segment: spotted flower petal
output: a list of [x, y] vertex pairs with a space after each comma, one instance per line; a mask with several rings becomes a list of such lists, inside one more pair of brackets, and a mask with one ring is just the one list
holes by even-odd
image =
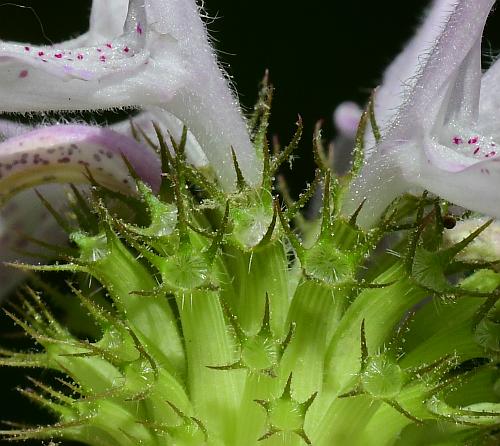
[[88, 171], [92, 174], [98, 182], [108, 187], [126, 192], [133, 190], [133, 184], [122, 157], [127, 159], [141, 178], [155, 189], [159, 187], [160, 175], [160, 163], [156, 154], [151, 150], [132, 139], [107, 129], [82, 125], [58, 125], [38, 129], [16, 137], [10, 138], [0, 144], [0, 203], [4, 202], [19, 191], [39, 184], [59, 182], [64, 183], [88, 183]]
[[[348, 212], [355, 208], [361, 200], [366, 199], [360, 222], [369, 225], [396, 196], [406, 191], [427, 189], [444, 198], [470, 209], [500, 217], [500, 207], [491, 204], [500, 200], [500, 168], [495, 132], [483, 132], [491, 123], [490, 117], [479, 113], [480, 93], [489, 94], [481, 85], [481, 40], [484, 24], [495, 0], [461, 0], [446, 4], [450, 11], [432, 49], [420, 56], [399, 57], [416, 66], [419, 60], [424, 60], [391, 124], [383, 129], [382, 139], [369, 153], [364, 168], [352, 188], [351, 200], [347, 207]], [[428, 17], [442, 17], [442, 8], [445, 2], [434, 2], [435, 10]]]
[[[0, 110], [10, 112], [62, 110], [101, 109], [113, 107], [160, 107], [180, 119], [191, 131], [206, 155], [224, 187], [230, 189], [234, 186], [235, 176], [232, 166], [231, 147], [235, 150], [248, 183], [258, 183], [261, 169], [236, 101], [217, 62], [207, 38], [207, 33], [194, 0], [129, 0], [127, 14], [124, 0], [96, 0], [93, 5], [91, 28], [87, 34], [75, 40], [51, 46], [33, 46], [28, 44], [7, 42], [0, 42]], [[118, 18], [126, 17], [122, 32], [116, 36], [111, 35], [117, 28]], [[100, 14], [110, 17], [108, 23]]]

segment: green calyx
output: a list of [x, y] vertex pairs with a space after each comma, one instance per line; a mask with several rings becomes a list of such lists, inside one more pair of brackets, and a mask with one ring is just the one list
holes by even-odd
[[[167, 142], [158, 130], [158, 143], [151, 142], [162, 154], [164, 177], [158, 196], [137, 179], [137, 198], [122, 197], [94, 183], [90, 204], [79, 194], [73, 202], [76, 221], [65, 223], [71, 243], [52, 266], [13, 265], [37, 271], [60, 271], [70, 285], [59, 283], [57, 291], [40, 281], [41, 295], [26, 287], [7, 315], [34, 343], [26, 352], [14, 345], [0, 349], [0, 366], [49, 370], [42, 379], [34, 378], [19, 392], [48, 411], [54, 419], [51, 425], [5, 429], [0, 433], [6, 440], [76, 440], [88, 445], [281, 446], [349, 444], [354, 446], [461, 445], [498, 444], [500, 432], [499, 315], [500, 275], [489, 262], [464, 262], [458, 255], [487, 225], [452, 246], [443, 244], [443, 218], [449, 206], [430, 196], [404, 197], [393, 203], [374, 229], [364, 231], [356, 225], [356, 215], [342, 214], [342, 201], [350, 180], [357, 174], [363, 161], [362, 138], [358, 138], [352, 172], [341, 178], [331, 172], [318, 129], [312, 143], [318, 168], [314, 180], [294, 202], [282, 178], [275, 184], [279, 167], [290, 158], [303, 133], [300, 119], [290, 145], [270, 155], [266, 135], [272, 89], [264, 83], [251, 125], [256, 149], [262, 156], [264, 168], [262, 184], [255, 188], [247, 186], [235, 156], [236, 192], [226, 194], [211, 179], [184, 162], [184, 140]], [[322, 184], [323, 192], [320, 217], [308, 222], [300, 212]]]

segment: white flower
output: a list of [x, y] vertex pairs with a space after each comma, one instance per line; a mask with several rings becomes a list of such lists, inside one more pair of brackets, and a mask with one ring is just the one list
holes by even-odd
[[214, 52], [208, 41], [206, 30], [194, 0], [94, 0], [89, 32], [79, 38], [51, 46], [35, 46], [23, 43], [0, 42], [0, 111], [13, 112], [60, 110], [104, 109], [114, 107], [159, 107], [163, 112], [172, 114], [188, 127], [202, 148], [223, 187], [230, 190], [234, 187], [235, 177], [230, 147], [235, 149], [243, 173], [250, 184], [258, 184], [261, 168], [236, 101], [216, 60]]
[[495, 0], [436, 0], [421, 28], [405, 50], [389, 68], [375, 98], [375, 114], [382, 133], [382, 139], [367, 151], [367, 159], [360, 175], [353, 184], [350, 201], [346, 207], [346, 212], [350, 212], [366, 199], [359, 221], [364, 225], [370, 225], [393, 199], [404, 192], [426, 189], [461, 206], [496, 217], [500, 216], [500, 110], [500, 91], [499, 87], [500, 63], [495, 63], [483, 76], [481, 70], [481, 41], [484, 24]]

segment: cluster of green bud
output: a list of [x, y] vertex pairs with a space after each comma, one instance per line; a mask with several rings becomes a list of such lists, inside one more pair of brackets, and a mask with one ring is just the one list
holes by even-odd
[[[273, 182], [280, 165], [288, 160], [301, 138], [302, 122], [289, 146], [270, 156], [265, 135], [269, 116], [271, 88], [265, 84], [252, 121], [255, 145], [262, 155], [264, 169], [262, 183], [257, 189], [247, 186], [234, 156], [238, 190], [225, 194], [208, 176], [184, 162], [185, 131], [181, 141], [167, 141], [158, 130], [158, 143], [150, 141], [161, 153], [164, 173], [161, 188], [157, 196], [137, 178], [138, 197], [123, 197], [94, 183], [90, 206], [75, 188], [74, 226], [56, 215], [70, 234], [71, 246], [53, 266], [15, 265], [30, 270], [68, 271], [73, 274], [66, 301], [79, 301], [79, 313], [73, 309], [62, 324], [50, 310], [50, 300], [26, 287], [23, 300], [9, 316], [38, 346], [30, 352], [0, 350], [0, 366], [51, 369], [50, 383], [34, 379], [21, 393], [50, 411], [56, 419], [52, 425], [6, 429], [0, 433], [8, 440], [44, 439], [73, 440], [96, 446], [170, 445], [183, 446], [286, 446], [348, 444], [354, 446], [469, 445], [498, 444], [500, 436], [500, 318], [498, 305], [500, 280], [493, 263], [465, 261], [456, 256], [486, 228], [487, 224], [453, 244], [443, 242], [449, 206], [433, 196], [403, 197], [391, 205], [374, 228], [366, 231], [356, 224], [357, 215], [343, 216], [341, 206], [347, 187], [363, 162], [362, 138], [358, 136], [353, 169], [345, 178], [334, 175], [324, 158], [319, 131], [314, 136], [313, 147], [318, 167], [315, 179], [294, 203], [280, 182], [284, 206]], [[300, 212], [321, 184], [323, 189], [321, 214], [317, 221], [305, 222]], [[359, 128], [361, 137], [371, 110], [367, 110]], [[130, 219], [112, 209], [127, 207]], [[77, 323], [88, 337], [74, 334]], [[88, 328], [81, 327], [82, 313], [88, 318]]]

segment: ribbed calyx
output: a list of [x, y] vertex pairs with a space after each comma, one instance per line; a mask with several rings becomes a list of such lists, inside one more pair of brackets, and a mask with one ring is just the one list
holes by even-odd
[[[0, 432], [6, 440], [69, 439], [96, 446], [174, 445], [178, 446], [331, 445], [369, 446], [464, 445], [498, 445], [500, 424], [500, 314], [498, 304], [500, 277], [491, 264], [459, 262], [455, 257], [484, 227], [455, 245], [443, 247], [444, 222], [451, 220], [448, 204], [429, 196], [400, 198], [388, 208], [376, 227], [364, 231], [356, 225], [356, 215], [341, 215], [342, 199], [350, 180], [357, 175], [363, 161], [362, 138], [358, 137], [352, 173], [340, 179], [329, 170], [318, 132], [312, 140], [318, 167], [314, 181], [295, 203], [290, 200], [282, 182], [279, 192], [272, 187], [278, 167], [289, 159], [301, 136], [302, 122], [289, 146], [270, 155], [265, 137], [269, 115], [271, 88], [264, 84], [252, 124], [256, 148], [265, 160], [262, 186], [249, 189], [234, 156], [238, 192], [226, 195], [209, 177], [184, 163], [184, 141], [168, 141], [158, 132], [158, 149], [162, 156], [164, 176], [158, 196], [137, 179], [138, 198], [122, 197], [95, 184], [89, 206], [75, 189], [74, 211], [77, 219], [66, 224], [72, 242], [57, 264], [45, 267], [17, 265], [34, 270], [63, 270], [75, 273], [64, 301], [80, 304], [60, 320], [53, 315], [51, 293], [39, 294], [27, 288], [10, 317], [37, 345], [31, 352], [0, 350], [1, 366], [50, 369], [45, 382], [33, 379], [21, 392], [54, 414], [53, 425], [13, 428]], [[320, 186], [324, 192], [319, 220], [308, 223], [299, 213]], [[128, 208], [129, 219], [109, 209]], [[365, 115], [359, 133], [364, 132]]]

